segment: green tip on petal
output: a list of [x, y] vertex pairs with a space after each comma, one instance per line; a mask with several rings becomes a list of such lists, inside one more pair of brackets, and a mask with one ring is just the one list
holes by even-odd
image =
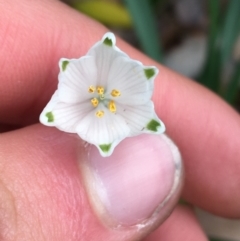
[[145, 75], [147, 79], [149, 79], [155, 75], [155, 69], [151, 68], [147, 69], [144, 69]]
[[69, 61], [65, 60], [62, 62], [62, 71], [65, 71], [66, 70], [67, 66], [69, 63]]
[[105, 153], [109, 152], [110, 148], [111, 148], [111, 144], [101, 144], [103, 145], [99, 145], [99, 146], [103, 153], [104, 152]]
[[161, 124], [157, 121], [153, 119], [147, 124], [147, 129], [151, 131], [157, 132], [159, 130], [157, 130], [160, 125], [161, 127]]
[[47, 114], [46, 112], [46, 117], [48, 118], [48, 122], [53, 122], [54, 121], [54, 117], [52, 112], [48, 112]]
[[107, 38], [104, 39], [103, 43], [108, 46], [112, 47], [113, 45], [113, 43], [111, 39], [107, 37]]

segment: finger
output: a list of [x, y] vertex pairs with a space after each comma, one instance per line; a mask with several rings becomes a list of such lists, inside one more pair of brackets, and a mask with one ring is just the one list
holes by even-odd
[[[62, 57], [77, 57], [86, 53], [88, 40], [91, 44], [95, 40], [92, 32], [96, 31], [99, 27], [103, 32], [103, 28], [86, 18], [57, 1], [50, 1], [46, 0], [40, 1], [27, 1], [21, 0], [17, 5], [15, 1], [11, 1], [0, 1], [0, 5], [2, 12], [0, 19], [0, 43], [1, 47], [0, 56], [0, 63], [2, 67], [0, 78], [1, 82], [0, 91], [0, 123], [16, 124], [37, 122], [39, 114], [42, 109], [57, 85], [58, 60]], [[73, 26], [77, 27], [74, 32], [75, 38], [68, 42], [69, 33], [73, 34]]]
[[195, 241], [206, 241], [208, 240], [202, 229], [199, 224], [194, 214], [191, 209], [187, 207], [179, 206], [179, 207], [175, 209], [171, 216], [167, 219], [165, 223], [155, 231], [146, 238], [145, 237], [144, 241], [157, 241], [161, 240], [168, 241], [176, 241], [181, 240], [190, 241], [194, 240]]
[[[240, 217], [240, 204], [239, 200], [240, 196], [240, 147], [240, 116], [235, 111], [222, 100], [205, 89], [195, 85], [194, 83], [189, 84], [185, 81], [179, 80], [178, 90], [179, 94], [177, 98], [174, 81], [178, 76], [173, 74], [168, 79], [168, 88], [171, 89], [170, 94], [164, 93], [160, 98], [158, 107], [165, 118], [165, 122], [170, 124], [168, 127], [168, 132], [182, 152], [182, 156], [184, 160], [186, 175], [183, 197], [188, 201], [218, 215], [237, 218]], [[180, 97], [182, 94], [182, 101], [179, 101]], [[161, 106], [166, 104], [165, 109]]]
[[6, 132], [21, 128], [21, 126], [12, 125], [6, 124], [0, 124], [0, 133]]
[[[2, 134], [0, 138], [0, 227], [0, 234], [1, 240], [87, 240], [96, 241], [103, 240], [116, 241], [139, 240], [164, 220], [176, 203], [180, 188], [180, 179], [176, 182], [176, 176], [180, 177], [178, 158], [176, 160], [176, 150], [172, 153], [172, 145], [162, 137], [155, 136], [137, 137], [129, 139], [125, 142], [120, 144], [112, 156], [104, 159], [99, 154], [95, 147], [85, 149], [79, 139], [59, 131], [38, 125]], [[146, 144], [152, 147], [150, 152], [143, 148]], [[176, 192], [172, 196], [172, 191]]]
[[[239, 158], [240, 154], [240, 138], [240, 119], [238, 114], [217, 97], [205, 89], [179, 75], [175, 74], [160, 65], [160, 73], [156, 81], [154, 97], [157, 112], [166, 124], [168, 132], [173, 139], [179, 146], [185, 161], [186, 177], [186, 183], [184, 191], [184, 196], [188, 201], [217, 214], [234, 217], [240, 217], [239, 193], [240, 179], [238, 174], [240, 170]], [[0, 36], [7, 36], [2, 41], [3, 50], [0, 54], [1, 65], [4, 67], [2, 72], [3, 80], [0, 98], [1, 103], [0, 116], [3, 122], [34, 121], [56, 87], [57, 79], [57, 63], [60, 57], [78, 57], [86, 53], [87, 49], [101, 37], [105, 31], [104, 28], [73, 11], [58, 2], [36, 1], [27, 4], [24, 0], [20, 4], [12, 6], [12, 2], [8, 1], [1, 18], [1, 24], [7, 21], [11, 22], [1, 27], [2, 34]], [[156, 64], [122, 42], [118, 39], [118, 45], [135, 59], [141, 60], [145, 65], [152, 65]], [[14, 63], [14, 61], [18, 63], [12, 72], [12, 65], [5, 63]], [[35, 30], [32, 26], [33, 15], [35, 20]], [[10, 56], [9, 51], [15, 49]], [[29, 29], [33, 31], [29, 35]], [[8, 56], [7, 62], [4, 56]], [[15, 31], [20, 28], [20, 32]]]

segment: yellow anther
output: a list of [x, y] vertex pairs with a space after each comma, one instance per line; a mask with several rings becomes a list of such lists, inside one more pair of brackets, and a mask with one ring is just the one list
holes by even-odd
[[94, 107], [97, 107], [99, 102], [97, 98], [93, 98], [92, 100], [91, 98], [91, 102]]
[[95, 87], [91, 85], [90, 87], [89, 85], [88, 92], [90, 93], [94, 93], [96, 89]]
[[104, 87], [100, 86], [98, 86], [97, 89], [97, 91], [99, 95], [103, 95], [104, 93]]
[[121, 92], [119, 90], [113, 89], [111, 93], [111, 94], [113, 97], [117, 97], [121, 95]]
[[115, 102], [111, 100], [108, 105], [108, 107], [110, 111], [110, 112], [115, 113], [117, 109], [116, 106]]
[[96, 112], [95, 115], [99, 118], [103, 117], [104, 115], [104, 111], [100, 110]]

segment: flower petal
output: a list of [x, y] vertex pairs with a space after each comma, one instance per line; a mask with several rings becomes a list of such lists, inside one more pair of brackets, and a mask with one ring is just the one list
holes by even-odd
[[87, 100], [92, 97], [88, 90], [91, 85], [95, 86], [97, 82], [97, 70], [94, 58], [89, 56], [86, 56], [79, 59], [74, 59], [70, 60], [66, 59], [61, 59], [59, 63], [60, 70], [58, 87], [59, 91], [59, 100], [68, 103], [76, 103]]
[[116, 42], [116, 39], [114, 34], [110, 32], [109, 32], [105, 34], [104, 35], [102, 38], [101, 42], [104, 44], [113, 47], [111, 46], [115, 46]]
[[92, 56], [95, 58], [96, 64], [98, 71], [98, 85], [106, 87], [109, 72], [111, 68], [112, 62], [113, 64], [114, 59], [120, 56], [124, 56], [127, 57], [127, 55], [118, 48], [115, 45], [116, 41], [115, 37], [112, 33], [108, 33], [103, 36], [103, 37], [101, 41], [96, 44], [91, 48], [87, 54], [88, 56]]
[[[110, 156], [113, 150], [120, 141], [129, 135], [130, 129], [123, 118], [119, 115], [110, 112], [104, 105], [100, 104], [97, 108], [90, 112], [79, 124], [77, 128], [77, 134], [83, 139], [90, 143], [96, 145], [100, 152], [104, 156]], [[104, 115], [101, 117], [96, 116], [97, 111], [103, 111]]]
[[157, 134], [162, 133], [165, 131], [165, 126], [161, 120], [156, 115], [154, 110], [154, 106], [152, 101], [149, 101], [147, 104], [138, 106], [118, 105], [118, 114], [122, 116], [125, 120], [129, 126], [131, 130], [130, 132], [130, 136], [139, 135], [137, 134], [146, 133], [153, 133]]
[[71, 104], [60, 102], [55, 105], [52, 111], [54, 118], [54, 123], [57, 128], [63, 131], [71, 133], [76, 133], [76, 129], [78, 125], [81, 121], [88, 113], [92, 111], [93, 107], [90, 102], [91, 101], [85, 101], [87, 102], [83, 102], [75, 104]]
[[153, 92], [154, 82], [154, 78], [158, 72], [157, 68], [153, 67], [144, 67], [140, 62], [132, 60], [129, 58], [120, 56], [122, 57], [115, 58], [110, 69], [108, 79], [108, 88], [107, 90], [110, 95], [112, 90], [116, 90], [120, 91], [121, 95], [115, 98], [116, 102], [123, 104], [134, 105], [140, 105], [144, 104], [149, 101], [151, 97]]
[[159, 134], [164, 133], [166, 129], [164, 123], [160, 120], [156, 114], [155, 114], [151, 120], [149, 120], [149, 121], [145, 127], [144, 132], [146, 133], [150, 133]]
[[58, 93], [57, 89], [54, 94], [52, 96], [50, 100], [40, 115], [39, 119], [41, 123], [47, 126], [55, 126], [55, 119], [53, 114], [52, 111], [55, 106], [59, 100]]

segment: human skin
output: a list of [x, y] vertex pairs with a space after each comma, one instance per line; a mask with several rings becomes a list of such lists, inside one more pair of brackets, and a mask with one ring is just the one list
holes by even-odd
[[[42, 0], [14, 0], [4, 1], [0, 0], [0, 50], [0, 121], [2, 131], [14, 130], [0, 134], [0, 239], [5, 241], [38, 240], [115, 240], [139, 240], [148, 235], [149, 230], [139, 236], [137, 231], [126, 232], [106, 227], [96, 215], [88, 199], [74, 151], [79, 144], [76, 139], [53, 128], [44, 127], [38, 123], [39, 114], [49, 100], [57, 85], [58, 62], [61, 57], [72, 58], [83, 56], [92, 45], [100, 39], [107, 30], [103, 26], [71, 9], [58, 1]], [[240, 121], [239, 114], [214, 94], [194, 82], [183, 77], [156, 63], [118, 38], [117, 45], [132, 58], [142, 61], [144, 65], [155, 65], [161, 70], [156, 79], [153, 99], [156, 111], [167, 126], [167, 133], [179, 147], [184, 161], [185, 171], [185, 181], [182, 196], [187, 202], [220, 216], [232, 218], [240, 218]], [[164, 240], [207, 240], [190, 207], [178, 206], [170, 217], [152, 234], [144, 239], [149, 241]], [[80, 146], [80, 151], [84, 152], [84, 148]]]

